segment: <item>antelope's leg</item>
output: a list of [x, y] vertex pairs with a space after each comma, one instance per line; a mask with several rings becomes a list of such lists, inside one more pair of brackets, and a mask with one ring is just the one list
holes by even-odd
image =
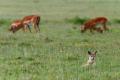
[[25, 33], [26, 31], [26, 26], [25, 24], [23, 28], [22, 28]]
[[94, 28], [90, 28], [90, 32], [93, 33]]
[[98, 28], [97, 27], [97, 31], [101, 33], [103, 33], [103, 30], [100, 28], [102, 27]]
[[38, 24], [37, 27], [39, 33], [40, 31], [40, 29]]
[[37, 27], [34, 23], [33, 26], [36, 32], [38, 32]]
[[103, 26], [104, 30], [108, 30], [107, 26], [106, 28], [106, 23], [103, 23]]
[[31, 29], [29, 25], [27, 25], [28, 28], [31, 33]]

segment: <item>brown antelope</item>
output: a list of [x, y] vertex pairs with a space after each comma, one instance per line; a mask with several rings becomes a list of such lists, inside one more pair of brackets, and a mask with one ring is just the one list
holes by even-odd
[[85, 64], [81, 66], [85, 67], [95, 64], [95, 60], [97, 51], [93, 52], [88, 51], [88, 60], [86, 64]]
[[[94, 29], [95, 30], [101, 33], [104, 31], [102, 30], [108, 30], [107, 26], [106, 28], [106, 23], [108, 22], [107, 18], [103, 17], [96, 17], [98, 18], [91, 19], [85, 22], [81, 27], [81, 32], [84, 32], [89, 29], [91, 33]], [[100, 23], [103, 27], [98, 26]]]
[[11, 26], [12, 27], [8, 30], [11, 31], [14, 33], [20, 29], [23, 28], [24, 30], [24, 25], [22, 24], [22, 20], [16, 20], [12, 22]]
[[29, 28], [30, 33], [31, 31], [30, 25], [31, 25], [35, 28], [36, 32], [39, 32], [40, 30], [39, 26], [40, 20], [40, 16], [36, 15], [28, 15], [30, 16], [25, 16], [22, 20], [23, 25], [24, 23], [24, 28], [26, 31], [26, 28]]

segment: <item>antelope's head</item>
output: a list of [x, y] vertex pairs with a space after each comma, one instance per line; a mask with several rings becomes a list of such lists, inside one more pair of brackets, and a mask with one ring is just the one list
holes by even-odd
[[80, 31], [83, 33], [85, 30], [85, 26], [83, 25], [80, 26]]
[[11, 26], [9, 30], [10, 31], [14, 33], [15, 33], [15, 29], [14, 26]]

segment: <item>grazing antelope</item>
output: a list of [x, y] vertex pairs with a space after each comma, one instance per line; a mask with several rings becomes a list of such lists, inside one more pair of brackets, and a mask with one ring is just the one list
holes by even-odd
[[82, 65], [82, 67], [85, 67], [95, 64], [95, 60], [97, 51], [93, 52], [88, 51], [88, 56], [89, 54], [88, 60], [86, 64]]
[[23, 25], [24, 23], [24, 29], [29, 28], [30, 33], [31, 31], [30, 25], [31, 25], [35, 28], [36, 32], [39, 32], [40, 30], [39, 26], [40, 20], [40, 16], [34, 15], [28, 15], [30, 16], [25, 16], [22, 20]]
[[[95, 30], [101, 33], [104, 31], [102, 30], [108, 30], [107, 26], [106, 28], [106, 23], [108, 22], [107, 18], [103, 17], [96, 17], [98, 18], [91, 19], [85, 22], [81, 27], [81, 32], [84, 32], [89, 29], [91, 33], [94, 29]], [[103, 27], [98, 26], [100, 23]]]
[[16, 20], [12, 22], [11, 26], [12, 27], [8, 30], [11, 31], [14, 33], [20, 29], [25, 27], [23, 26], [25, 25], [23, 25], [21, 20]]

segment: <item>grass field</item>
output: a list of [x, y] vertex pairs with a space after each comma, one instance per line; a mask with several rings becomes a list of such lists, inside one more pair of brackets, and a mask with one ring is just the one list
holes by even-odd
[[[118, 0], [1, 0], [0, 3], [0, 80], [120, 80], [120, 26], [119, 21], [120, 23], [120, 1]], [[80, 33], [80, 24], [74, 24], [71, 22], [67, 22], [66, 19], [72, 19], [76, 17], [84, 18], [91, 18], [99, 16], [106, 16], [109, 20], [110, 24], [107, 24], [111, 31], [107, 31], [102, 34], [95, 32], [92, 35], [89, 31], [84, 34]], [[40, 23], [41, 33], [34, 33], [34, 28], [32, 33], [27, 32], [25, 33], [20, 30], [15, 34], [10, 33], [8, 30], [10, 24], [14, 19], [18, 19], [31, 14], [41, 15], [41, 25]], [[97, 65], [85, 68], [81, 67], [87, 60], [87, 51], [89, 50], [93, 51], [98, 50], [96, 61], [96, 64]], [[117, 23], [113, 22], [117, 19]], [[75, 27], [77, 29], [72, 29]]]

